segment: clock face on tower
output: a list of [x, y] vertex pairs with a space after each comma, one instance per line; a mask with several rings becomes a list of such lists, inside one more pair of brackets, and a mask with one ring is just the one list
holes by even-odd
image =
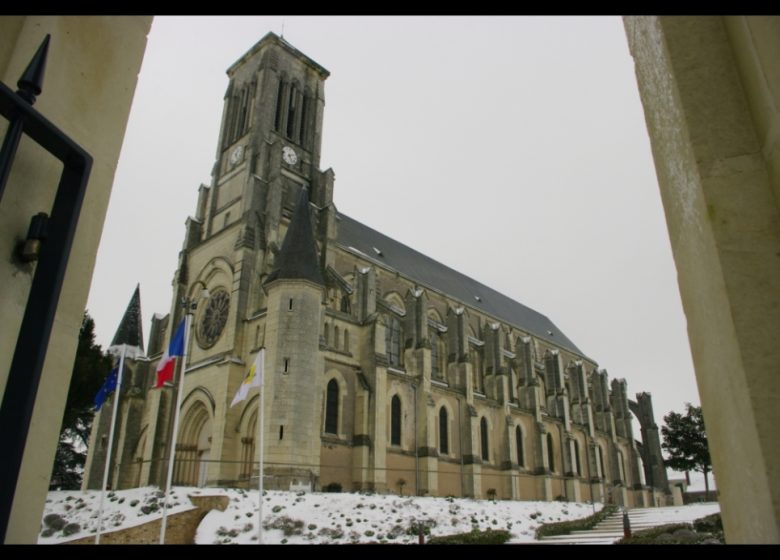
[[295, 151], [289, 146], [285, 146], [282, 150], [282, 157], [285, 162], [290, 165], [294, 165], [298, 162], [298, 157]]
[[226, 290], [222, 288], [218, 288], [212, 292], [206, 304], [205, 310], [202, 313], [196, 333], [196, 337], [199, 345], [203, 348], [208, 348], [214, 345], [217, 341], [222, 333], [228, 317], [230, 302], [230, 296]]
[[233, 165], [237, 164], [241, 159], [243, 155], [243, 146], [237, 146], [230, 155], [229, 161]]

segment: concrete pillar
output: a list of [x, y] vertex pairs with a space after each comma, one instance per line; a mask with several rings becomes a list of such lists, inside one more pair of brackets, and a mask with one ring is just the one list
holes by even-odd
[[[36, 543], [81, 324], [116, 166], [152, 18], [137, 17], [12, 16], [0, 18], [0, 76], [5, 84], [15, 90], [17, 81], [48, 32], [51, 39], [42, 93], [34, 107], [93, 156], [94, 161], [52, 330], [5, 543]], [[5, 280], [0, 287], [0, 315], [4, 320], [0, 335], [0, 390], [4, 390], [34, 271], [35, 265], [20, 265], [9, 258], [18, 239], [25, 237], [32, 215], [50, 209], [61, 171], [60, 164], [27, 139], [22, 139], [0, 207], [0, 253], [6, 256], [0, 263], [0, 274]], [[2, 119], [0, 135], [5, 135], [8, 122]]]
[[776, 63], [780, 49], [780, 19], [773, 17], [626, 17], [624, 21], [642, 99], [675, 261], [714, 469], [717, 474], [725, 535], [729, 543], [780, 543], [780, 446], [777, 442], [780, 347], [776, 342], [780, 321], [780, 68]]

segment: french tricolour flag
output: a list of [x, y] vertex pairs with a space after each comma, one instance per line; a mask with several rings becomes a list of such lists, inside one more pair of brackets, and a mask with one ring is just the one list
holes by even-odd
[[185, 319], [183, 319], [177, 329], [171, 340], [168, 348], [165, 352], [158, 364], [156, 372], [157, 376], [157, 380], [155, 388], [162, 388], [165, 382], [172, 381], [174, 376], [175, 358], [183, 356], [184, 350]]

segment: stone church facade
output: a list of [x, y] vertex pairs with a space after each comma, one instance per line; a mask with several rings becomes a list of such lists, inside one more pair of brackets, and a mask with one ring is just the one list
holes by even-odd
[[[359, 490], [427, 495], [530, 500], [611, 501], [629, 506], [658, 505], [667, 499], [668, 487], [649, 393], [630, 401], [625, 380], [611, 379], [546, 317], [338, 212], [333, 203], [334, 173], [319, 167], [327, 70], [270, 32], [228, 70], [229, 80], [211, 186], [200, 186], [195, 216], [187, 220], [185, 237], [173, 283], [173, 301], [169, 315], [153, 317], [147, 355], [127, 361], [116, 432], [111, 483], [114, 488], [164, 483], [176, 388], [153, 389], [155, 367], [184, 313], [182, 300], [198, 301], [189, 346], [174, 470], [174, 484], [257, 487], [257, 441], [258, 391], [233, 408], [229, 405], [259, 349], [265, 348], [264, 487]], [[95, 419], [84, 487], [101, 486], [112, 400]], [[640, 420], [642, 443], [634, 440], [632, 413]], [[209, 299], [197, 300], [204, 287]]]

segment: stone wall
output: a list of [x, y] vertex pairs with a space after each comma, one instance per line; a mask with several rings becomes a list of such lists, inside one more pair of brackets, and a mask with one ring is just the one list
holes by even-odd
[[[170, 515], [167, 519], [165, 544], [194, 544], [198, 526], [208, 512], [214, 509], [224, 511], [230, 502], [227, 496], [188, 496], [193, 505], [192, 509]], [[159, 542], [161, 518], [136, 526], [101, 534], [101, 544], [155, 544]], [[93, 544], [96, 537], [90, 536], [63, 543], [64, 544]]]

